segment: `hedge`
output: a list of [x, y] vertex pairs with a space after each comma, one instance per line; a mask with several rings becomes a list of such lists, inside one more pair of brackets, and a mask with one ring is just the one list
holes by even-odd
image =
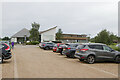
[[40, 43], [37, 41], [32, 41], [25, 44], [28, 45], [35, 45]]

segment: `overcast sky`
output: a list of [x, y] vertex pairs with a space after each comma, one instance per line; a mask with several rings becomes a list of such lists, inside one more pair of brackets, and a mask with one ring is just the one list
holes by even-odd
[[114, 33], [114, 34], [118, 34], [118, 6], [116, 2], [21, 2], [8, 2], [10, 3], [4, 2], [2, 5], [2, 37], [7, 36], [11, 37], [13, 35], [20, 30], [24, 28], [30, 29], [31, 27], [31, 23], [33, 22], [37, 22], [41, 25], [40, 30], [45, 30], [52, 27], [57, 26], [62, 29], [64, 33], [85, 34], [91, 34], [92, 38], [94, 36], [103, 29], [106, 29]]

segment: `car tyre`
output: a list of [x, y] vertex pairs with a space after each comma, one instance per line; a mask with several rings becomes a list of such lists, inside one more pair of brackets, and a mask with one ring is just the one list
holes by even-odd
[[74, 54], [75, 56], [75, 52], [72, 52], [72, 56], [70, 57], [75, 58]]
[[4, 63], [3, 62], [3, 58], [1, 56], [0, 58], [0, 64]]
[[95, 62], [95, 57], [91, 55], [89, 57], [88, 55], [87, 62], [87, 63], [92, 64]]
[[69, 58], [71, 57], [69, 55], [65, 55]]
[[120, 63], [120, 56], [116, 56], [115, 61], [117, 62], [115, 63]]
[[84, 61], [84, 59], [79, 59], [80, 61]]
[[49, 50], [49, 47], [45, 47], [45, 50]]

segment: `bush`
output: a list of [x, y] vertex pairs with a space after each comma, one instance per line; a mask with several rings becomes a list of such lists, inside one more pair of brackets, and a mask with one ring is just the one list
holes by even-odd
[[120, 47], [116, 47], [116, 45], [110, 45], [111, 48], [115, 50], [120, 51]]
[[34, 41], [26, 43], [26, 45], [35, 45], [40, 43], [37, 41]]

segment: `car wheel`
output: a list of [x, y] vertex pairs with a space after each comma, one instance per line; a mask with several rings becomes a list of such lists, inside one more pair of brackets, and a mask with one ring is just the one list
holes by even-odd
[[79, 59], [80, 61], [84, 61], [84, 59]]
[[72, 53], [71, 57], [74, 58], [75, 58], [74, 54], [75, 56], [75, 52], [72, 52]]
[[45, 47], [45, 50], [49, 50], [49, 47]]
[[95, 57], [93, 56], [88, 56], [87, 61], [87, 63], [92, 64], [95, 62]]
[[60, 52], [61, 55], [64, 55], [62, 54], [64, 53]]
[[115, 63], [120, 63], [120, 56], [117, 56], [115, 60], [117, 62]]
[[69, 58], [71, 57], [69, 55], [65, 55]]
[[0, 64], [4, 63], [3, 62], [3, 58], [1, 56], [0, 58]]

